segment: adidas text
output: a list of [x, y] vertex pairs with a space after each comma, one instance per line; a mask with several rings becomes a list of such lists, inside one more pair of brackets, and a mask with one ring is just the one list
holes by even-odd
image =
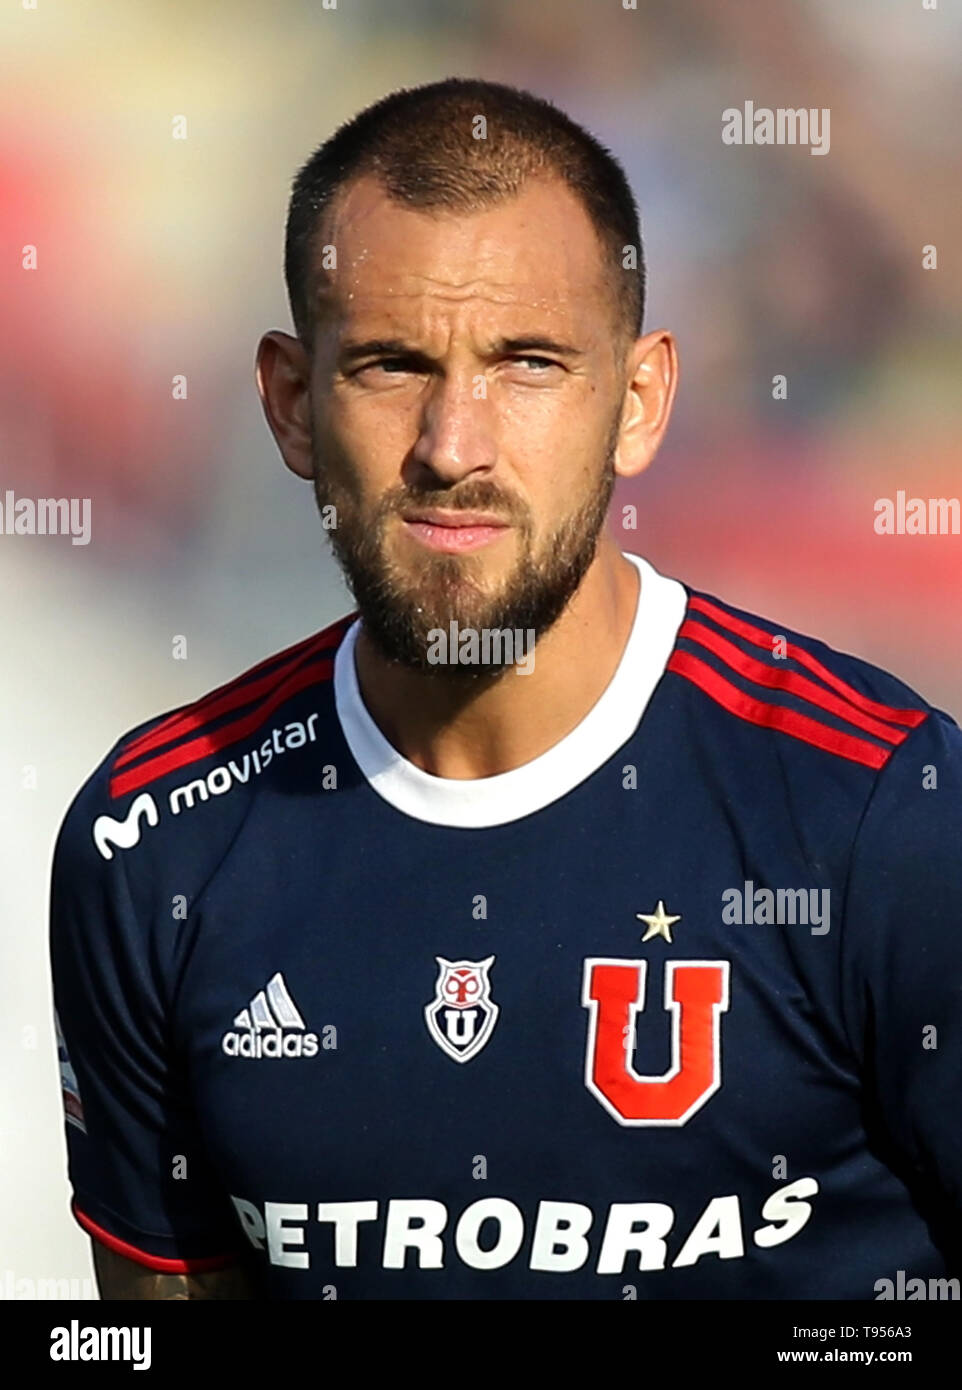
[[256, 1032], [227, 1032], [222, 1039], [222, 1050], [227, 1055], [253, 1058], [272, 1057], [312, 1057], [317, 1054], [319, 1041], [316, 1033], [283, 1032], [279, 1029]]

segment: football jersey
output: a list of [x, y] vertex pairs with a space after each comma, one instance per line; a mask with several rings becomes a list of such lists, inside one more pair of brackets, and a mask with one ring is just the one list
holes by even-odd
[[51, 947], [74, 1217], [99, 1242], [159, 1272], [206, 1271], [248, 1256], [263, 1297], [277, 1299], [876, 1299], [881, 1281], [956, 1277], [962, 1267], [962, 734], [954, 722], [888, 673], [660, 574], [643, 558], [627, 556], [641, 575], [635, 618], [614, 678], [579, 724], [545, 753], [506, 773], [475, 780], [440, 779], [406, 760], [381, 733], [360, 696], [353, 655], [360, 620], [352, 614], [184, 708], [140, 726], [119, 741], [73, 800], [58, 838], [53, 869]]

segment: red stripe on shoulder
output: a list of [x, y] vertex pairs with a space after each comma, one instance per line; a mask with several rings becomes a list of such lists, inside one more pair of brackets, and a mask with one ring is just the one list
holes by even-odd
[[315, 663], [299, 671], [295, 669], [272, 694], [252, 711], [209, 734], [201, 734], [124, 772], [112, 776], [109, 785], [110, 795], [116, 799], [163, 776], [223, 750], [256, 732], [277, 708], [296, 693], [313, 685], [329, 682], [333, 674], [333, 659]]
[[732, 684], [705, 662], [690, 653], [676, 650], [670, 657], [666, 668], [690, 680], [730, 713], [743, 720], [759, 726], [777, 729], [812, 745], [852, 761], [877, 769], [883, 766], [891, 755], [890, 750], [883, 749], [862, 739], [835, 729], [796, 711], [755, 699]]
[[[810, 671], [858, 710], [887, 722], [914, 728], [926, 718], [928, 710], [900, 709], [871, 700], [832, 672], [807, 651], [795, 643], [786, 641], [786, 655]], [[781, 634], [767, 631], [743, 620], [712, 602], [697, 595], [690, 595], [688, 609], [700, 612], [756, 646], [772, 652], [773, 639]]]
[[734, 670], [755, 683], [795, 695], [865, 731], [894, 745], [901, 743], [908, 735], [908, 729], [898, 729], [858, 710], [814, 681], [784, 667], [771, 667], [744, 652], [740, 648], [713, 630], [692, 619], [686, 619], [679, 631], [678, 636], [694, 641], [711, 651]]
[[152, 1270], [164, 1273], [202, 1273], [227, 1267], [237, 1263], [241, 1256], [237, 1254], [185, 1259], [174, 1259], [152, 1255], [113, 1235], [95, 1222], [80, 1209], [75, 1200], [71, 1202], [71, 1209], [76, 1220], [86, 1232], [110, 1250]]
[[306, 660], [326, 650], [336, 650], [347, 628], [356, 615], [352, 613], [320, 632], [269, 658], [180, 711], [176, 711], [154, 728], [139, 736], [126, 745], [115, 761], [114, 768], [121, 768], [145, 754], [198, 730], [222, 715], [260, 698], [274, 687], [277, 680]]

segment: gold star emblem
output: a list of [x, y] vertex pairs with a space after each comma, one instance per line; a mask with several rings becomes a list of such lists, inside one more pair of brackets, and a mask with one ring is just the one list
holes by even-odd
[[637, 918], [646, 924], [647, 930], [641, 941], [645, 942], [656, 936], [661, 936], [671, 945], [672, 939], [670, 929], [672, 925], [681, 919], [680, 915], [670, 915], [666, 914], [664, 903], [659, 899], [655, 914], [636, 914]]

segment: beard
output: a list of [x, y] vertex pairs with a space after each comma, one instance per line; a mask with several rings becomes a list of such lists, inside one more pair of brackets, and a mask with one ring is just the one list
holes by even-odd
[[[474, 681], [497, 678], [513, 663], [505, 658], [473, 664], [460, 659], [441, 668], [428, 659], [433, 633], [448, 632], [450, 624], [477, 632], [519, 632], [536, 641], [554, 625], [577, 590], [594, 557], [614, 487], [618, 420], [609, 432], [603, 468], [595, 490], [546, 537], [536, 553], [532, 545], [533, 519], [526, 505], [487, 479], [468, 480], [448, 488], [411, 489], [402, 484], [386, 491], [373, 509], [362, 508], [353, 489], [334, 477], [323, 465], [312, 440], [315, 493], [319, 510], [334, 506], [336, 525], [328, 531], [335, 556], [354, 597], [365, 632], [381, 656], [408, 669]], [[515, 528], [520, 555], [496, 593], [489, 593], [472, 578], [473, 554], [461, 556], [428, 551], [406, 572], [386, 553], [385, 536], [390, 521], [405, 510], [419, 507], [490, 512]]]

